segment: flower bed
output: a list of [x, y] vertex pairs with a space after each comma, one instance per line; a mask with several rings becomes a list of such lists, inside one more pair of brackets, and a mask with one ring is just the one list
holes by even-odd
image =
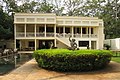
[[88, 71], [100, 69], [105, 67], [106, 66], [107, 66], [110, 61], [112, 56], [110, 51], [104, 50], [75, 50], [75, 51], [64, 49], [46, 49], [42, 50], [37, 50], [34, 52], [34, 56], [40, 68], [41, 67], [47, 69], [61, 71]]

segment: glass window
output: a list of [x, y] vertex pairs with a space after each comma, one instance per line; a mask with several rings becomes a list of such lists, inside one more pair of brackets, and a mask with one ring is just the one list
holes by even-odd
[[29, 47], [34, 47], [35, 45], [34, 41], [29, 41]]
[[91, 28], [91, 34], [94, 34], [93, 28]]
[[70, 28], [65, 28], [65, 33], [70, 33]]
[[82, 34], [86, 34], [86, 28], [82, 28]]
[[79, 47], [85, 47], [89, 46], [89, 41], [79, 41]]

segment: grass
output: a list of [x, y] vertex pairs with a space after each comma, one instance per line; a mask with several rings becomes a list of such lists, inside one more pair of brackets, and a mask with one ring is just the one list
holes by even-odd
[[120, 57], [112, 57], [112, 61], [114, 61], [120, 63]]
[[116, 57], [116, 54], [117, 53], [113, 53], [112, 61], [120, 63], [120, 54], [119, 52]]

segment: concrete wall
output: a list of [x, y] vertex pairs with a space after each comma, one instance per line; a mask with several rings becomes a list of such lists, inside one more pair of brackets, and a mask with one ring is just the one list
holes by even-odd
[[119, 50], [120, 48], [120, 38], [115, 38], [117, 39], [110, 39], [104, 40], [104, 44], [107, 44], [111, 46], [111, 50]]
[[36, 41], [34, 40], [20, 40], [20, 48], [28, 48], [29, 41]]
[[59, 41], [56, 41], [56, 47], [59, 48], [68, 48], [66, 45]]
[[0, 48], [4, 48], [5, 45], [7, 49], [8, 48], [14, 49], [14, 40], [3, 40], [5, 41], [0, 41]]

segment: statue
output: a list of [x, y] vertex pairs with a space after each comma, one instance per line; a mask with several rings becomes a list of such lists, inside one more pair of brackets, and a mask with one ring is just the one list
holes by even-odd
[[77, 42], [76, 44], [75, 39], [70, 39], [71, 37], [70, 35], [69, 39], [71, 48], [70, 46], [70, 49], [73, 50], [77, 49]]

